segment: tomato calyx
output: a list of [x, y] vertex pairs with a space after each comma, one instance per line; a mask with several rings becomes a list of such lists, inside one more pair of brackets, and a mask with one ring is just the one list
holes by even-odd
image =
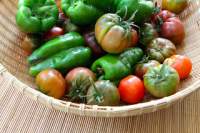
[[154, 15], [158, 14], [161, 10], [161, 9], [158, 4], [158, 2], [155, 2], [155, 7], [153, 12], [153, 16]]
[[81, 74], [82, 75], [78, 75], [78, 76], [72, 83], [69, 94], [66, 95], [66, 97], [70, 98], [70, 101], [75, 102], [81, 102], [85, 103], [86, 101], [86, 95], [85, 95], [87, 91], [91, 84], [91, 78], [88, 76]]
[[[125, 20], [125, 19], [127, 16], [127, 7], [125, 7], [125, 13], [123, 18], [122, 19], [119, 15], [119, 18], [118, 25], [124, 28], [125, 30], [125, 37], [129, 35], [129, 32], [135, 29], [138, 29], [139, 31], [140, 27], [136, 25], [133, 21], [137, 12], [139, 11], [137, 10], [135, 11], [128, 20]], [[116, 14], [118, 14], [117, 12]]]
[[96, 102], [99, 103], [99, 104], [104, 102], [104, 97], [103, 96], [98, 90], [93, 80], [90, 79], [91, 84], [94, 88], [94, 92], [93, 96]]
[[162, 66], [160, 70], [161, 71], [158, 71], [154, 70], [155, 75], [154, 73], [154, 75], [147, 75], [149, 76], [145, 75], [145, 77], [147, 77], [155, 79], [155, 84], [158, 84], [164, 81], [166, 81], [166, 78], [165, 73], [162, 73], [165, 71], [166, 67], [166, 65], [162, 65]]
[[150, 57], [147, 55], [145, 55], [140, 62], [137, 63], [140, 64], [147, 63], [149, 61]]

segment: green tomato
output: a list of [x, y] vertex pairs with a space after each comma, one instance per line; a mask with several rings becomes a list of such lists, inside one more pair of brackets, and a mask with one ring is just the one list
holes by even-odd
[[149, 23], [146, 23], [141, 27], [140, 32], [140, 42], [145, 46], [147, 46], [151, 41], [157, 37], [158, 37], [158, 34], [156, 30], [153, 26], [153, 25]]
[[169, 96], [175, 93], [180, 81], [179, 75], [178, 75], [177, 71], [173, 68], [167, 65], [161, 65], [159, 66], [150, 68], [144, 76], [144, 83], [145, 87], [149, 93], [155, 97], [160, 98], [164, 97]]
[[103, 81], [98, 81], [93, 84], [89, 89], [87, 95], [87, 103], [91, 105], [108, 106], [114, 106], [119, 105], [120, 101], [120, 95], [117, 88], [114, 84], [107, 80], [108, 81], [101, 80]]
[[148, 44], [146, 50], [148, 55], [151, 60], [156, 60], [160, 62], [160, 63], [164, 63], [162, 62], [167, 58], [171, 57], [171, 56], [176, 54], [176, 48], [175, 46], [170, 40], [162, 38], [155, 38], [155, 39], [151, 41], [152, 42]]

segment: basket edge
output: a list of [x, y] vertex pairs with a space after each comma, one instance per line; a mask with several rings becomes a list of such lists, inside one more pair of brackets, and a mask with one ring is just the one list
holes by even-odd
[[13, 75], [9, 72], [7, 70], [0, 62], [0, 76], [5, 75], [5, 77], [10, 78], [14, 81], [12, 81], [13, 86], [19, 86], [14, 88], [18, 89], [23, 95], [27, 96], [33, 100], [37, 102], [41, 103], [49, 108], [54, 109], [71, 114], [84, 116], [101, 117], [125, 117], [130, 116], [139, 115], [147, 113], [154, 112], [161, 109], [169, 107], [169, 106], [177, 101], [182, 101], [183, 98], [194, 92], [200, 88], [200, 80], [195, 82], [192, 86], [190, 86], [185, 89], [178, 92], [171, 96], [156, 100], [153, 100], [145, 103], [141, 103], [133, 105], [117, 107], [109, 107], [111, 106], [104, 107], [93, 105], [78, 104], [70, 102], [59, 100], [52, 97], [50, 97], [32, 88], [23, 83], [19, 80]]

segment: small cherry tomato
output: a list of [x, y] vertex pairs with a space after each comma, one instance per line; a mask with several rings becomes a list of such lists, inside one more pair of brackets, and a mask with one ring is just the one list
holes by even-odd
[[184, 26], [180, 19], [175, 17], [174, 18], [170, 18], [165, 21], [161, 27], [161, 36], [172, 41], [174, 44], [178, 44], [177, 45], [182, 43], [185, 37], [185, 33]]
[[54, 28], [50, 29], [50, 31], [48, 31], [48, 32], [44, 34], [44, 38], [45, 40], [49, 40], [55, 38], [56, 37], [64, 34], [64, 30], [62, 28], [58, 27], [54, 26], [56, 27], [52, 27]]
[[180, 55], [175, 55], [171, 57], [166, 59], [164, 62], [164, 64], [167, 64], [174, 68], [178, 72], [180, 79], [186, 79], [190, 74], [192, 70], [192, 63], [190, 59], [188, 57]]
[[120, 81], [119, 88], [120, 96], [121, 100], [129, 104], [134, 104], [140, 102], [142, 100], [143, 100], [145, 94], [145, 90], [143, 82], [137, 77], [132, 75], [129, 76], [125, 78]]
[[38, 74], [36, 78], [36, 84], [39, 88], [39, 90], [45, 94], [46, 94], [55, 98], [59, 99], [63, 97], [65, 93], [66, 89], [66, 84], [65, 80], [62, 76], [61, 73], [56, 70], [52, 69], [47, 69], [43, 71]]
[[162, 9], [164, 9], [168, 10], [177, 14], [181, 13], [187, 6], [188, 4], [188, 0], [162, 0]]

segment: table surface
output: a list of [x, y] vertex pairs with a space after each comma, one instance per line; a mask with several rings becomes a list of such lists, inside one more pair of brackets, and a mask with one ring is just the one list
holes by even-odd
[[72, 115], [45, 107], [45, 106], [30, 99], [17, 90], [16, 86], [11, 85], [13, 84], [8, 84], [8, 82], [12, 82], [11, 79], [4, 79], [3, 76], [0, 76], [0, 133], [12, 133], [25, 132], [31, 133], [54, 132], [52, 133], [68, 132], [72, 133], [73, 132], [90, 133], [94, 132], [111, 133], [115, 132], [120, 133], [126, 132], [127, 133], [192, 133], [200, 133], [200, 92], [196, 92], [182, 101], [166, 109], [152, 113], [143, 115], [124, 118], [99, 118], [78, 116]]

